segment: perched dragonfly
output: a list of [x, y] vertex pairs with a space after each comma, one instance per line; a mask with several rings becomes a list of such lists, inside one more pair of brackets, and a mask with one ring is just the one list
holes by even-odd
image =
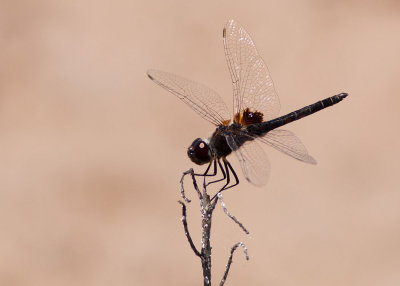
[[[264, 143], [300, 161], [311, 164], [316, 164], [315, 159], [309, 155], [306, 149], [299, 139], [290, 131], [277, 128], [333, 105], [339, 102], [346, 97], [347, 93], [340, 93], [280, 117], [278, 117], [280, 109], [280, 103], [267, 67], [257, 51], [254, 42], [242, 26], [234, 20], [229, 20], [223, 30], [223, 41], [225, 54], [233, 85], [233, 104], [234, 114], [232, 118], [225, 104], [219, 95], [211, 89], [201, 84], [170, 73], [151, 69], [147, 73], [150, 79], [175, 95], [205, 119], [218, 127], [208, 139], [195, 139], [188, 149], [187, 153], [190, 159], [198, 165], [209, 164], [204, 174], [195, 174], [199, 176], [216, 176], [218, 167], [222, 171], [223, 178], [209, 183], [227, 180], [220, 191], [236, 186], [240, 182], [233, 168], [226, 158], [231, 152], [235, 153], [240, 163], [245, 178], [251, 183], [257, 186], [262, 186], [267, 182], [270, 170], [269, 162], [266, 154], [257, 142]], [[230, 172], [234, 176], [235, 182], [230, 184]], [[214, 169], [213, 173], [209, 173], [212, 164]]]

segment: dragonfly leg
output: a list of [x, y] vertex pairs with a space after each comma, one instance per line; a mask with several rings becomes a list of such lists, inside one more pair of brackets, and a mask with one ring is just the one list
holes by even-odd
[[[199, 176], [203, 177], [203, 185], [206, 186], [205, 180], [207, 176], [215, 176], [217, 173], [217, 164], [216, 160], [214, 160], [210, 162], [206, 170], [203, 174], [194, 174], [194, 176]], [[212, 174], [208, 174], [208, 173], [210, 169], [212, 164], [214, 165], [214, 170]]]
[[[203, 184], [205, 187], [212, 183], [218, 182], [223, 180], [226, 178], [226, 174], [223, 167], [222, 167], [221, 163], [218, 158], [218, 160], [215, 160], [211, 161], [207, 167], [205, 172], [201, 174], [194, 173], [193, 169], [192, 168], [185, 172], [183, 174], [180, 181], [181, 189], [181, 195], [187, 203], [188, 202], [192, 201], [188, 199], [185, 195], [183, 184], [184, 177], [189, 174], [191, 175], [193, 182], [197, 192], [199, 193], [197, 186], [196, 179], [195, 181], [195, 176], [203, 177]], [[206, 184], [205, 181], [206, 177], [216, 176], [217, 174], [217, 163], [223, 175], [223, 178], [210, 182]], [[207, 174], [210, 170], [212, 163], [213, 165], [213, 173], [211, 174]]]
[[235, 179], [235, 183], [229, 186], [228, 187], [229, 181], [229, 179], [227, 179], [227, 183], [220, 191], [220, 192], [227, 189], [231, 188], [239, 184], [239, 180], [237, 175], [230, 163], [226, 160], [224, 160], [224, 164], [226, 169], [227, 175], [228, 177], [229, 172], [229, 168]]
[[208, 183], [207, 186], [213, 183], [219, 182], [225, 180], [227, 178], [226, 173], [219, 159], [218, 158], [218, 162], [217, 162], [221, 171], [223, 175], [223, 178], [213, 181]]
[[[239, 184], [239, 180], [237, 175], [230, 163], [225, 159], [223, 159], [226, 173], [226, 183], [220, 190], [217, 194], [213, 196], [212, 200], [217, 197], [217, 195], [223, 191], [233, 187]], [[235, 180], [235, 183], [229, 186], [228, 186], [230, 182], [230, 171], [233, 175]]]
[[[212, 161], [211, 161], [208, 166], [205, 172], [201, 174], [199, 174], [195, 173], [194, 176], [203, 176], [201, 177], [210, 176], [215, 176], [217, 173], [217, 164], [216, 160]], [[214, 162], [214, 168], [213, 168], [214, 170], [212, 174], [208, 174], [209, 170], [210, 170], [211, 166]]]
[[203, 175], [203, 185], [205, 189], [206, 183], [206, 176], [215, 176], [216, 174], [216, 164], [214, 160], [214, 175], [212, 174], [208, 174], [208, 173], [213, 162], [211, 161], [206, 170], [204, 174]]

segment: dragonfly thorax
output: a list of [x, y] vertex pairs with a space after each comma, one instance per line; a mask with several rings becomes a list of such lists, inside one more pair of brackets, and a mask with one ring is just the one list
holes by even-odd
[[211, 151], [212, 155], [217, 158], [223, 158], [229, 155], [232, 151], [227, 142], [226, 137], [227, 132], [232, 126], [233, 125], [227, 126], [220, 125], [211, 136], [209, 139], [209, 144]]

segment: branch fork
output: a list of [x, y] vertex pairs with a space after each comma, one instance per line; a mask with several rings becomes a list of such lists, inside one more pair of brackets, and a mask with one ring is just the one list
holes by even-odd
[[[229, 212], [223, 200], [221, 192], [219, 192], [211, 198], [207, 191], [207, 185], [205, 181], [205, 176], [196, 174], [192, 168], [185, 172], [184, 172], [180, 181], [181, 191], [181, 196], [184, 201], [179, 200], [178, 202], [182, 207], [182, 217], [181, 219], [183, 224], [186, 237], [192, 250], [196, 256], [200, 257], [203, 271], [203, 276], [204, 286], [211, 286], [211, 251], [212, 249], [210, 241], [211, 235], [212, 215], [218, 201], [219, 200], [223, 209], [225, 214], [230, 218], [247, 234], [249, 234], [249, 232], [239, 220]], [[185, 202], [190, 203], [190, 199], [186, 197], [184, 186], [184, 178], [186, 175], [190, 175], [192, 179], [193, 185], [199, 198], [201, 211], [202, 224], [201, 250], [199, 251], [193, 242], [188, 228], [186, 206]], [[225, 271], [219, 285], [223, 286], [228, 276], [233, 258], [233, 254], [238, 247], [242, 247], [246, 260], [250, 259], [249, 258], [245, 244], [241, 242], [238, 242], [232, 247]], [[203, 176], [204, 179], [203, 184], [203, 191], [201, 192], [198, 187], [196, 179], [196, 176]]]

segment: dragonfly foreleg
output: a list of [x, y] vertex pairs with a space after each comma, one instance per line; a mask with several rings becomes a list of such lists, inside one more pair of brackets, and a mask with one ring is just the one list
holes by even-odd
[[221, 171], [223, 175], [223, 178], [213, 181], [208, 183], [207, 186], [213, 183], [219, 182], [225, 180], [226, 178], [226, 173], [219, 159], [218, 160], [218, 164]]
[[[223, 159], [226, 175], [226, 183], [220, 190], [217, 194], [213, 196], [212, 200], [215, 199], [218, 194], [225, 190], [233, 187], [239, 184], [239, 180], [237, 175], [230, 163], [225, 159]], [[229, 186], [228, 186], [230, 182], [230, 171], [233, 175], [235, 180], [235, 183]]]
[[[214, 160], [210, 162], [206, 170], [203, 174], [194, 174], [194, 176], [199, 176], [203, 177], [203, 185], [205, 188], [208, 184], [206, 186], [205, 179], [206, 177], [211, 176], [215, 176], [217, 173], [217, 164], [216, 160]], [[208, 174], [209, 171], [212, 164], [214, 165], [214, 170], [212, 174]]]

